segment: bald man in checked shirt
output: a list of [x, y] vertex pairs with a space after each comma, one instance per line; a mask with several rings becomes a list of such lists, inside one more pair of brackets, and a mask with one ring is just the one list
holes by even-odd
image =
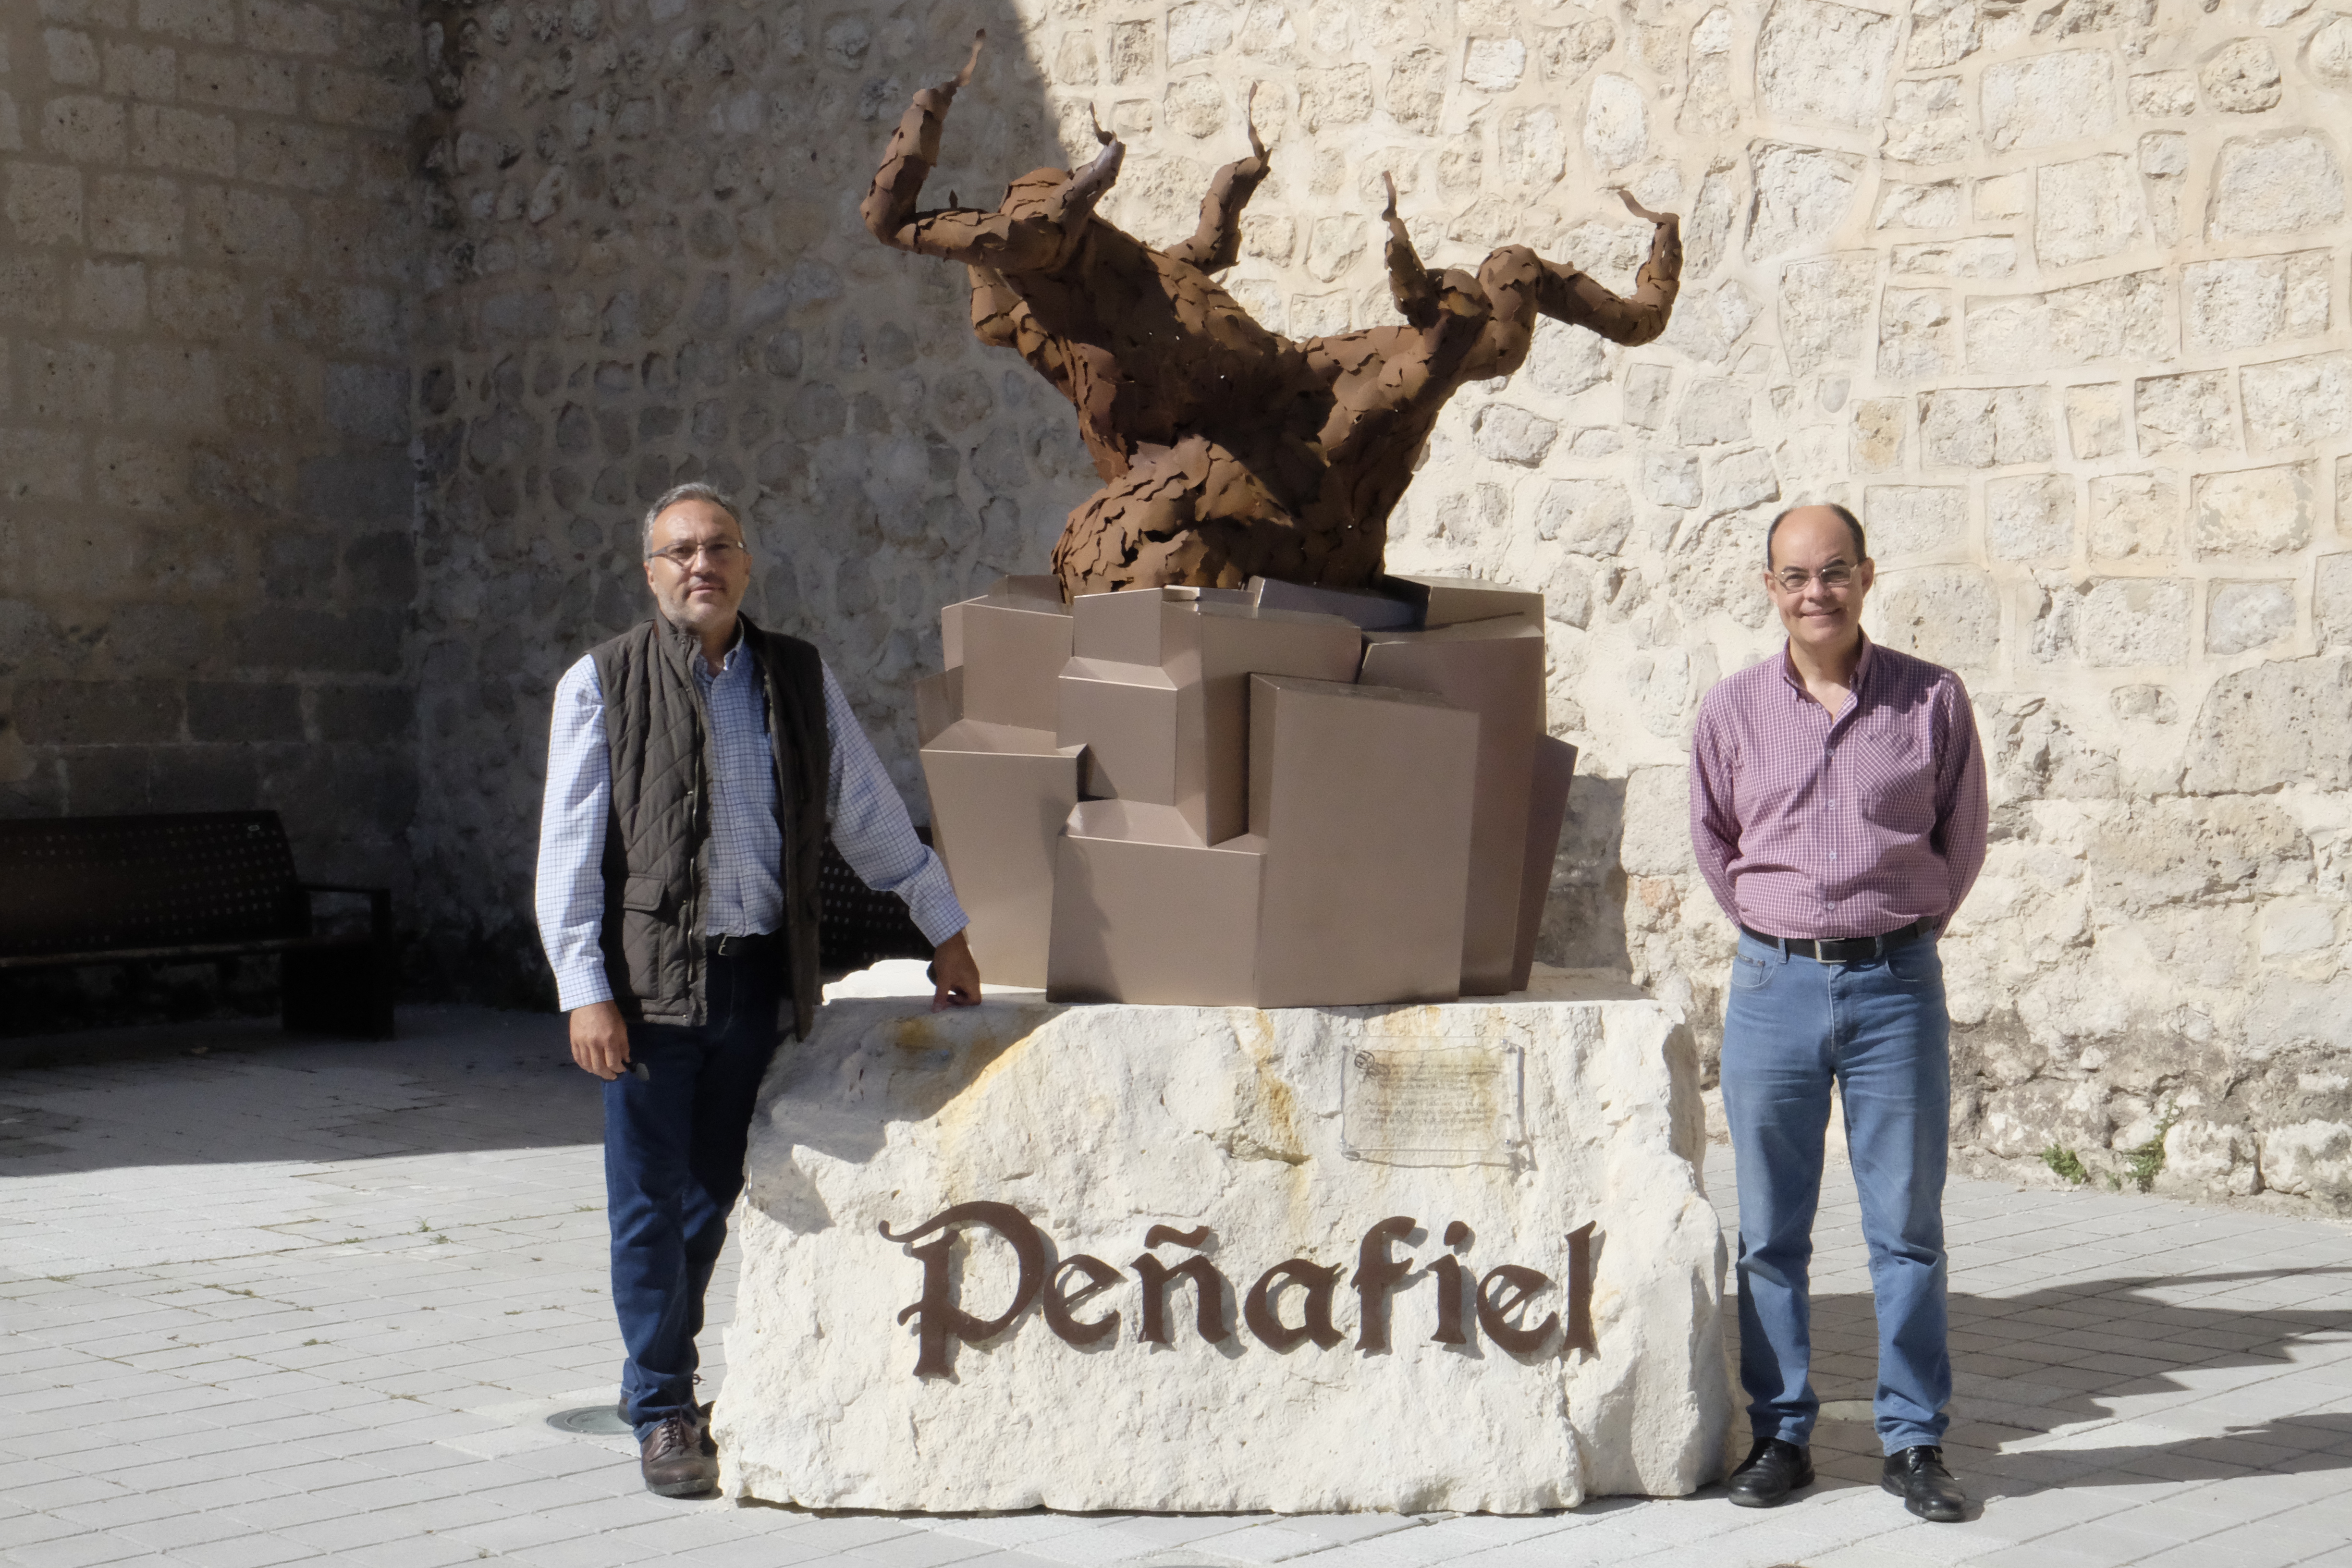
[[1968, 1500], [1941, 1458], [1950, 1387], [1941, 1198], [1948, 1151], [1949, 1026], [1937, 942], [1984, 863], [1988, 815], [1984, 766], [1969, 697], [1953, 672], [1869, 642], [1859, 617], [1874, 574], [1860, 522], [1842, 506], [1803, 506], [1785, 511], [1768, 532], [1765, 584], [1789, 636], [1782, 654], [1719, 681], [1703, 699], [1692, 746], [1690, 817], [1697, 867], [1741, 932], [1728, 986], [1720, 1072], [1738, 1184], [1741, 1380], [1748, 1396], [1753, 1449], [1728, 1483], [1734, 1504], [1769, 1507], [1814, 1479], [1808, 1449], [1820, 1403], [1810, 1380], [1809, 1270], [1832, 1082], [1839, 1091], [1868, 1250], [1881, 1345], [1874, 1420], [1885, 1457], [1881, 1484], [1931, 1522], [1960, 1520]]

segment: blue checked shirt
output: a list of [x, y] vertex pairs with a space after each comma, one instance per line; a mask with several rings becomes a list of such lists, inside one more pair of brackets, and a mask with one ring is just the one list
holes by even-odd
[[[610, 760], [602, 693], [592, 657], [583, 657], [564, 674], [555, 692], [537, 879], [536, 912], [542, 941], [558, 983], [560, 1005], [565, 1011], [612, 999], [600, 940], [604, 904], [601, 861], [610, 807]], [[772, 932], [782, 917], [781, 830], [775, 817], [775, 788], [756, 668], [739, 635], [715, 677], [698, 655], [689, 662], [709, 712], [715, 764], [704, 934]], [[918, 837], [898, 795], [828, 667], [823, 679], [831, 757], [826, 806], [833, 840], [867, 886], [902, 897], [926, 939], [937, 946], [968, 924], [943, 864]]]

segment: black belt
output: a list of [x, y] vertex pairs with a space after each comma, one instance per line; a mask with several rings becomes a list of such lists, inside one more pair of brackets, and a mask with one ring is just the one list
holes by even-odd
[[1870, 960], [1936, 932], [1938, 924], [1932, 919], [1923, 918], [1901, 928], [1878, 936], [1839, 939], [1789, 939], [1775, 937], [1741, 925], [1742, 933], [1790, 954], [1826, 963], [1851, 963]]
[[752, 934], [732, 933], [716, 935], [705, 934], [702, 939], [706, 955], [730, 958], [741, 957], [766, 951], [780, 939], [777, 932]]

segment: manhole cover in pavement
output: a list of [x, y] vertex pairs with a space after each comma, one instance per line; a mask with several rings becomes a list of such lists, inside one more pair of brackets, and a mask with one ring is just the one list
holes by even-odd
[[614, 1406], [606, 1405], [569, 1410], [547, 1416], [547, 1425], [559, 1430], [581, 1435], [602, 1436], [625, 1436], [634, 1434], [632, 1426], [621, 1416]]

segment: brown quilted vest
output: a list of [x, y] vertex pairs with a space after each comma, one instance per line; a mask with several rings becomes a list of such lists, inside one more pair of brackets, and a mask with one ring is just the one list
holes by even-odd
[[[692, 1026], [706, 1022], [705, 955], [700, 934], [708, 878], [712, 757], [706, 704], [688, 662], [700, 656], [698, 639], [657, 616], [591, 650], [603, 696], [612, 775], [611, 805], [602, 860], [605, 905], [600, 941], [614, 999], [629, 1019]], [[820, 868], [825, 837], [829, 748], [820, 656], [808, 642], [759, 629], [743, 617], [742, 638], [761, 674], [776, 784], [784, 912], [781, 982], [793, 999], [794, 1033], [806, 1038], [819, 997]]]

